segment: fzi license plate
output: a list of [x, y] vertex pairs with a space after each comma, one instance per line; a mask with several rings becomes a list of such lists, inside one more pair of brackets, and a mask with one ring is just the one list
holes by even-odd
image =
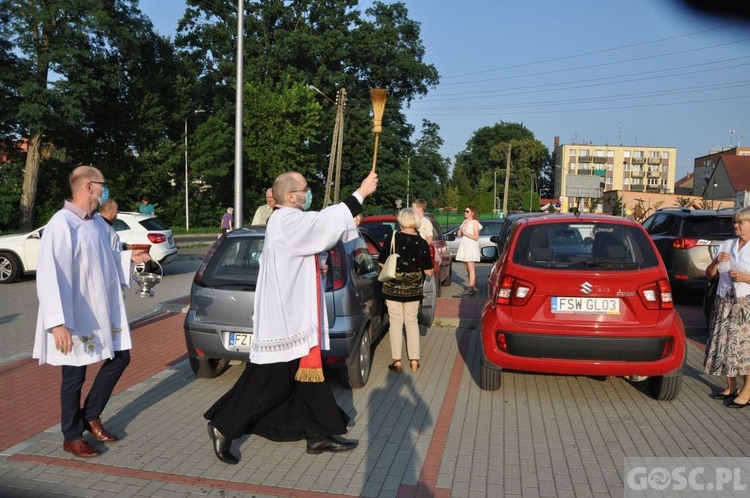
[[569, 314], [597, 314], [616, 315], [620, 314], [620, 298], [603, 298], [581, 297], [553, 297], [551, 303], [551, 309], [552, 313]]
[[249, 348], [252, 343], [252, 333], [243, 333], [229, 332], [229, 347], [238, 347]]

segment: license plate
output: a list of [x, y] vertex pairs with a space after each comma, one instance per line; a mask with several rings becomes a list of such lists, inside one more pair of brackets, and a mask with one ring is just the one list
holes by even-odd
[[620, 298], [572, 297], [553, 297], [551, 303], [551, 309], [552, 313], [569, 314], [593, 314], [616, 315], [620, 314]]
[[250, 347], [252, 343], [252, 333], [242, 333], [230, 332], [229, 337], [229, 347]]

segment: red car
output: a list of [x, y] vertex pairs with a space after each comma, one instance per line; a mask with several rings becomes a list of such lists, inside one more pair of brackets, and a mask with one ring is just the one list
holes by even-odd
[[[660, 400], [673, 400], [680, 390], [686, 355], [686, 340], [682, 321], [674, 309], [668, 274], [655, 246], [646, 232], [638, 223], [624, 218], [590, 214], [553, 214], [544, 216], [520, 219], [513, 224], [508, 241], [501, 249], [489, 278], [489, 298], [482, 311], [482, 354], [479, 386], [485, 390], [499, 390], [502, 369], [542, 373], [599, 376], [647, 376], [651, 395]], [[498, 248], [490, 247], [483, 249], [490, 258]]]
[[[434, 274], [442, 286], [448, 286], [451, 284], [452, 276], [451, 254], [444, 237], [441, 227], [431, 214], [427, 213], [424, 215], [432, 222], [434, 230], [433, 242], [430, 246], [430, 250], [434, 265]], [[382, 247], [388, 235], [393, 231], [399, 229], [397, 215], [371, 215], [362, 219], [359, 226], [365, 229], [379, 242]], [[440, 291], [439, 286], [437, 286], [437, 294], [439, 297]]]

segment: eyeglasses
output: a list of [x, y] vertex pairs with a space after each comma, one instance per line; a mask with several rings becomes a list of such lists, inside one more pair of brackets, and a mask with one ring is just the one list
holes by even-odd
[[304, 189], [298, 190], [289, 191], [291, 192], [290, 193], [305, 192], [309, 191], [310, 189], [309, 185], [307, 185]]
[[106, 188], [107, 186], [107, 185], [106, 181], [101, 181], [103, 182], [97, 181], [90, 181], [90, 183], [96, 184], [103, 188]]

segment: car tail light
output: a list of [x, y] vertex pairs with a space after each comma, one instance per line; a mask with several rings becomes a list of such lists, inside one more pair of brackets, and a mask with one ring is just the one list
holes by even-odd
[[671, 289], [668, 279], [664, 279], [650, 283], [639, 288], [639, 293], [644, 305], [648, 309], [673, 309], [673, 301]]
[[166, 235], [159, 233], [148, 233], [148, 235], [147, 236], [151, 243], [156, 244], [162, 243], [166, 241], [167, 239]]
[[709, 246], [711, 241], [706, 239], [684, 238], [676, 238], [672, 244], [674, 249], [690, 249], [694, 247], [701, 246]]
[[535, 289], [534, 285], [529, 282], [519, 279], [510, 275], [505, 275], [501, 278], [497, 296], [497, 304], [502, 305], [511, 305], [516, 306], [525, 304], [533, 293]]
[[332, 283], [332, 290], [337, 290], [343, 288], [346, 282], [346, 280], [343, 263], [343, 258], [341, 253], [336, 247], [329, 252], [329, 256], [327, 261], [328, 269], [326, 274], [328, 279], [331, 279]]
[[209, 250], [206, 255], [203, 259], [201, 263], [196, 272], [193, 282], [198, 285], [202, 285], [203, 276], [206, 269], [211, 260], [215, 254], [218, 246], [218, 242], [216, 242]]

